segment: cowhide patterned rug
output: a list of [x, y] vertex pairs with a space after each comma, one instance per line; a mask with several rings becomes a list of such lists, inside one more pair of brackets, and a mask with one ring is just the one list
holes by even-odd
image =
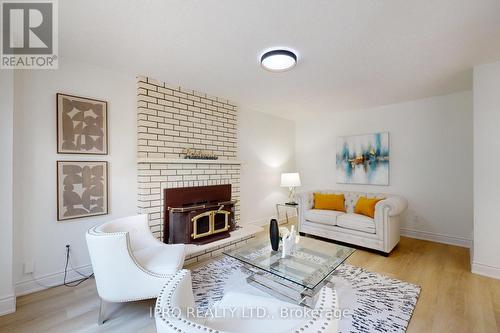
[[[420, 287], [415, 285], [391, 278], [343, 263], [336, 271], [335, 275], [331, 280], [334, 284], [338, 296], [341, 309], [348, 309], [350, 314], [340, 320], [340, 333], [356, 332], [405, 332], [416, 304], [420, 291]], [[192, 270], [193, 288], [197, 307], [203, 311], [207, 309], [215, 302], [221, 299], [226, 291], [230, 290], [271, 297], [260, 290], [246, 283], [246, 277], [250, 274], [240, 262], [230, 257], [223, 256]]]

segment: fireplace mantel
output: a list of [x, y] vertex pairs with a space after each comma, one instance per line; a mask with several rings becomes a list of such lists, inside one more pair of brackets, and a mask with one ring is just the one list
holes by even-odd
[[220, 159], [216, 160], [192, 159], [170, 158], [159, 158], [145, 157], [143, 158], [138, 158], [138, 164], [150, 164], [154, 163], [163, 164], [214, 164], [237, 165], [241, 165], [242, 163], [241, 161], [235, 160]]

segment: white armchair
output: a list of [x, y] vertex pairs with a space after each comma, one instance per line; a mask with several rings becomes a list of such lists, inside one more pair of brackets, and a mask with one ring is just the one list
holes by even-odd
[[[228, 293], [209, 312], [218, 316], [206, 318], [199, 318], [195, 316], [195, 305], [192, 290], [190, 270], [182, 270], [177, 273], [167, 282], [157, 299], [155, 309], [156, 328], [158, 333], [175, 333], [179, 332], [200, 333], [245, 333], [266, 332], [281, 333], [290, 332], [313, 333], [338, 333], [338, 303], [335, 291], [326, 285], [320, 290], [318, 300], [315, 305], [314, 312], [307, 312], [301, 307], [271, 298], [239, 293]], [[260, 311], [265, 310], [265, 318], [260, 317], [251, 320], [249, 316], [251, 309]], [[297, 317], [302, 314], [302, 318]]]
[[87, 233], [86, 238], [98, 292], [101, 301], [98, 324], [104, 323], [103, 301], [112, 302], [125, 302], [145, 299], [156, 298], [164, 285], [179, 270], [183, 267], [185, 252], [184, 244], [167, 245], [156, 239], [152, 234], [148, 225], [147, 215], [138, 215], [111, 221], [89, 229]]

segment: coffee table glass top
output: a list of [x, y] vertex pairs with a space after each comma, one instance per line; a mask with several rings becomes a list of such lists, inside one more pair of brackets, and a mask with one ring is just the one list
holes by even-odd
[[261, 240], [254, 240], [236, 249], [223, 252], [225, 254], [251, 266], [298, 284], [309, 289], [313, 289], [317, 286], [327, 277], [355, 251], [355, 249], [315, 239], [300, 236], [300, 240], [293, 252], [285, 258], [282, 258], [281, 245], [279, 251], [272, 251], [269, 239]]

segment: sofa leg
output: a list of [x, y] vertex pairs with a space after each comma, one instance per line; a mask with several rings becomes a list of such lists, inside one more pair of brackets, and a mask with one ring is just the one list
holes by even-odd
[[103, 325], [106, 320], [104, 314], [104, 310], [105, 305], [103, 300], [101, 297], [100, 299], [99, 313], [98, 320], [98, 324], [99, 326]]
[[299, 231], [299, 235], [303, 237], [307, 236], [306, 235], [306, 233], [300, 232]]
[[383, 255], [385, 257], [389, 257], [390, 253], [385, 252], [382, 251], [380, 252], [382, 256]]

